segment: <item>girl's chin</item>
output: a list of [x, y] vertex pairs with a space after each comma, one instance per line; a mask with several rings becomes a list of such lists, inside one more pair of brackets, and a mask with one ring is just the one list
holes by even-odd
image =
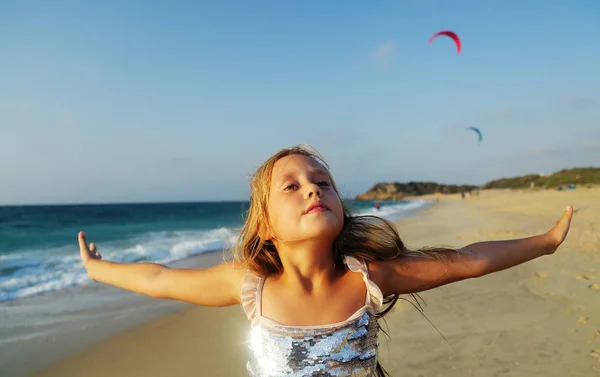
[[306, 235], [308, 239], [321, 238], [328, 238], [335, 239], [341, 230], [338, 231], [334, 225], [327, 226], [316, 226], [306, 231], [305, 235]]

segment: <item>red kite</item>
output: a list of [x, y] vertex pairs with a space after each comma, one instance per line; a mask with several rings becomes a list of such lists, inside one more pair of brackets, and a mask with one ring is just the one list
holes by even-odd
[[444, 35], [454, 40], [457, 49], [457, 53], [460, 54], [461, 50], [461, 43], [460, 39], [457, 34], [451, 31], [446, 30], [435, 33], [430, 39], [428, 43], [432, 43], [435, 38], [441, 35]]

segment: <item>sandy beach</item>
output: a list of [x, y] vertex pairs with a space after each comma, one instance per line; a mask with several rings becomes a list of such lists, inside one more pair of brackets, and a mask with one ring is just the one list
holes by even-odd
[[[480, 196], [462, 200], [457, 196], [446, 196], [414, 218], [396, 222], [402, 238], [409, 246], [444, 245], [459, 247], [476, 241], [525, 237], [547, 231], [569, 203], [576, 211], [568, 238], [557, 253], [514, 268], [481, 278], [464, 281], [423, 293], [425, 315], [446, 339], [418, 312], [403, 301], [387, 317], [388, 338], [381, 334], [380, 360], [392, 376], [557, 376], [587, 377], [600, 375], [600, 188], [579, 189], [572, 191], [482, 191]], [[187, 307], [173, 314], [164, 315], [110, 337], [88, 348], [73, 353], [35, 375], [40, 377], [173, 376], [244, 376], [246, 359], [245, 337], [248, 325], [241, 307], [205, 308]]]

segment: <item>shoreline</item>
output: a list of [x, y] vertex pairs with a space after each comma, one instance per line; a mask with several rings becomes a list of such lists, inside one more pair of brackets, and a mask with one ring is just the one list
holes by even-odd
[[[5, 325], [0, 330], [0, 375], [26, 376], [44, 369], [83, 349], [88, 349], [110, 338], [131, 330], [150, 321], [191, 308], [194, 305], [167, 300], [159, 300], [122, 290], [111, 286], [93, 282], [85, 284], [0, 303], [0, 316], [6, 319]], [[230, 257], [226, 249], [218, 249], [188, 257], [166, 264], [171, 267], [199, 268], [213, 266]], [[416, 216], [423, 203], [415, 208], [408, 208], [392, 214], [396, 219]], [[33, 359], [29, 355], [37, 355]]]
[[[479, 198], [465, 199], [446, 197], [416, 212], [416, 216], [395, 221], [401, 237], [409, 247], [440, 245], [459, 247], [476, 241], [524, 237], [548, 230], [568, 203], [580, 209], [574, 218], [569, 236], [556, 254], [475, 280], [471, 279], [421, 293], [427, 303], [424, 307], [426, 316], [448, 341], [444, 340], [432, 325], [407, 303], [400, 301], [386, 319], [390, 339], [381, 334], [380, 357], [383, 367], [393, 375], [441, 375], [453, 377], [469, 375], [500, 375], [510, 376], [543, 375], [552, 377], [594, 375], [600, 373], [600, 291], [590, 287], [600, 284], [600, 213], [591, 209], [600, 207], [600, 189], [579, 189], [574, 192], [482, 192]], [[205, 376], [245, 376], [246, 350], [244, 343], [248, 324], [242, 309], [238, 306], [223, 308], [194, 307], [186, 303], [177, 311], [161, 315], [74, 352], [34, 374], [41, 377], [100, 376], [185, 376], [201, 372]], [[29, 359], [38, 355], [25, 355]]]
[[[39, 371], [75, 353], [151, 320], [183, 310], [193, 305], [169, 300], [159, 300], [95, 282], [60, 290], [0, 303], [0, 315], [8, 320], [9, 327], [2, 327], [0, 342], [0, 376], [26, 376]], [[222, 250], [215, 250], [182, 259], [168, 264], [171, 267], [181, 267], [198, 268], [211, 266], [219, 263], [223, 256]], [[30, 360], [32, 354], [36, 355], [35, 361]]]

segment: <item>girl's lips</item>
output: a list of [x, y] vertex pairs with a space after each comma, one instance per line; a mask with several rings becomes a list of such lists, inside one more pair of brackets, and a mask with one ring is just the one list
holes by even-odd
[[321, 213], [327, 211], [327, 209], [323, 207], [317, 206], [319, 207], [315, 207], [307, 212], [307, 214], [316, 213]]
[[320, 213], [329, 210], [327, 206], [322, 203], [321, 201], [317, 201], [310, 205], [306, 211], [305, 214], [312, 213]]

